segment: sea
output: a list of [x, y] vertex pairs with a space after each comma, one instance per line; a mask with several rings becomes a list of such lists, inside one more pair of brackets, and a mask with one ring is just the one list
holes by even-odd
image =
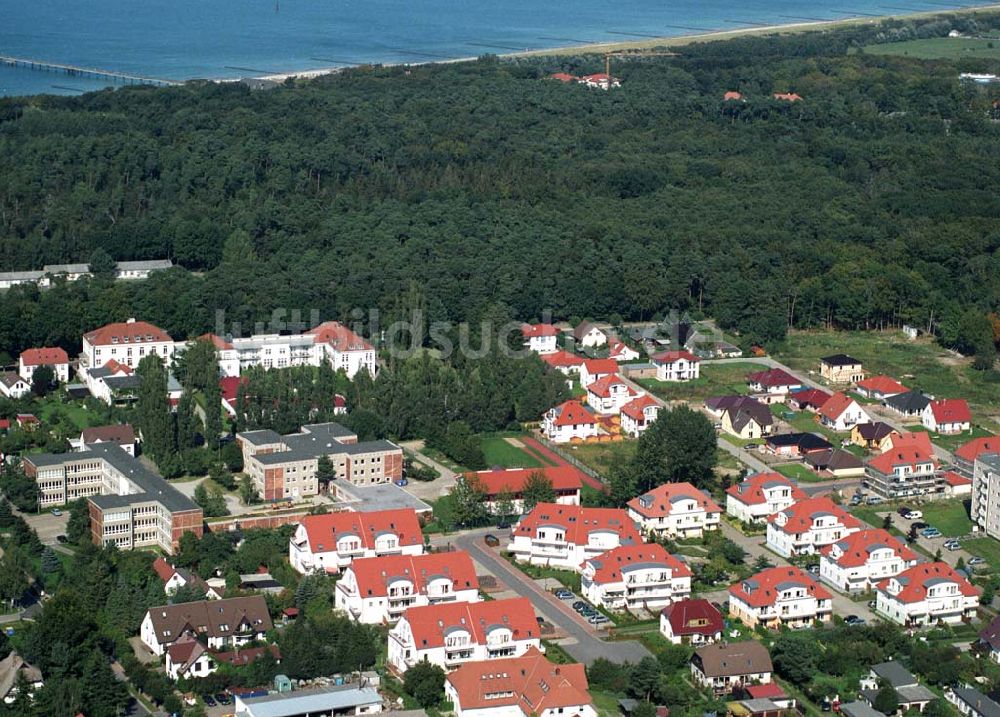
[[[0, 55], [118, 71], [141, 76], [176, 80], [238, 78], [370, 63], [415, 63], [599, 42], [638, 40], [648, 37], [698, 34], [708, 31], [947, 9], [947, 1], [897, 0], [900, 5], [884, 5], [882, 0], [1, 0], [0, 5]], [[115, 81], [0, 65], [0, 96], [47, 93], [74, 94], [115, 85]]]

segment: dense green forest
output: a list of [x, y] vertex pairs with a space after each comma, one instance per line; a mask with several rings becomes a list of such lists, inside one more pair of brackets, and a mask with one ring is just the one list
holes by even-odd
[[[499, 306], [510, 316], [647, 318], [669, 309], [703, 312], [752, 339], [779, 340], [788, 325], [868, 328], [908, 322], [931, 327], [971, 310], [983, 317], [1000, 306], [1000, 128], [993, 105], [1000, 88], [959, 82], [959, 71], [998, 71], [991, 60], [929, 61], [866, 54], [858, 49], [871, 42], [944, 35], [952, 27], [981, 32], [1000, 26], [1000, 14], [910, 22], [774, 37], [749, 37], [680, 47], [681, 56], [615, 60], [624, 86], [610, 93], [542, 78], [554, 71], [594, 72], [603, 64], [598, 56], [526, 58], [404, 68], [363, 68], [258, 92], [237, 84], [196, 84], [166, 89], [134, 87], [79, 96], [8, 99], [0, 102], [0, 263], [5, 271], [89, 258], [99, 249], [118, 259], [171, 257], [182, 267], [134, 285], [97, 280], [43, 290], [17, 288], [0, 297], [0, 346], [12, 354], [25, 346], [55, 343], [76, 350], [81, 329], [139, 315], [184, 338], [214, 328], [217, 309], [247, 329], [279, 306], [346, 320], [357, 306], [397, 316], [414, 281], [430, 319], [475, 320]], [[787, 104], [770, 96], [794, 90], [805, 100]], [[721, 102], [727, 89], [743, 92], [746, 102]]]

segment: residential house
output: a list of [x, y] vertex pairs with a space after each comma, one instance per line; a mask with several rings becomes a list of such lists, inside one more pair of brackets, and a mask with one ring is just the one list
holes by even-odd
[[679, 382], [697, 380], [700, 376], [700, 365], [701, 359], [686, 350], [660, 352], [655, 354], [650, 358], [657, 368], [657, 380], [665, 382]]
[[470, 555], [465, 550], [417, 555], [387, 555], [379, 557], [355, 559], [344, 571], [334, 590], [334, 608], [343, 612], [352, 620], [366, 624], [384, 624], [396, 621], [408, 608], [450, 602], [476, 602], [480, 600], [478, 578]]
[[957, 434], [971, 429], [971, 413], [967, 402], [962, 399], [946, 399], [931, 401], [921, 414], [921, 423], [927, 430], [941, 434]]
[[729, 614], [752, 629], [760, 625], [773, 629], [780, 627], [799, 628], [811, 626], [814, 621], [828, 622], [832, 615], [832, 595], [801, 568], [791, 566], [780, 566], [764, 570], [731, 586], [729, 590]]
[[706, 399], [705, 404], [707, 411], [719, 417], [721, 429], [742, 439], [755, 439], [770, 435], [773, 430], [774, 418], [769, 408], [752, 397], [736, 396], [725, 396]]
[[550, 324], [542, 323], [540, 324], [523, 324], [521, 329], [525, 344], [528, 349], [536, 353], [541, 354], [551, 353], [557, 351], [557, 338], [560, 333], [559, 329]]
[[860, 680], [860, 693], [862, 698], [873, 707], [879, 690], [882, 684], [888, 684], [895, 690], [898, 698], [900, 711], [906, 712], [913, 708], [921, 712], [931, 700], [935, 699], [936, 695], [924, 686], [919, 684], [917, 678], [913, 675], [897, 660], [892, 660], [872, 666], [867, 676]]
[[830, 449], [810, 453], [804, 457], [804, 463], [817, 473], [826, 477], [845, 478], [862, 477], [865, 473], [865, 466], [861, 459], [848, 451], [839, 448]]
[[617, 374], [619, 368], [616, 360], [608, 358], [606, 359], [585, 359], [579, 371], [580, 377], [580, 386], [585, 389], [592, 383], [604, 377]]
[[604, 331], [588, 321], [582, 321], [573, 331], [573, 336], [576, 344], [581, 347], [586, 348], [594, 348], [603, 346], [608, 343], [608, 336]]
[[720, 612], [708, 600], [701, 598], [678, 600], [663, 608], [660, 614], [660, 632], [667, 640], [676, 645], [684, 644], [697, 645], [710, 644], [721, 640], [724, 622]]
[[217, 668], [214, 660], [206, 648], [194, 636], [187, 636], [169, 646], [165, 652], [165, 672], [168, 678], [172, 680], [202, 678], [214, 673]]
[[917, 564], [919, 555], [883, 529], [869, 529], [856, 532], [821, 549], [820, 579], [849, 594], [873, 589], [881, 580], [896, 576]]
[[861, 407], [855, 399], [844, 393], [839, 392], [832, 395], [817, 412], [823, 425], [835, 431], [849, 431], [856, 425], [860, 423], [871, 423], [872, 419]]
[[141, 623], [140, 634], [141, 641], [156, 655], [162, 655], [171, 645], [191, 637], [202, 638], [210, 649], [221, 649], [231, 646], [240, 646], [255, 641], [264, 640], [267, 632], [273, 628], [264, 596], [256, 595], [208, 601], [202, 601], [152, 607], [146, 613]]
[[921, 418], [924, 411], [930, 402], [929, 398], [918, 391], [907, 391], [886, 398], [883, 403], [887, 408], [903, 418]]
[[581, 77], [578, 81], [590, 88], [596, 88], [606, 90], [613, 88], [617, 88], [621, 86], [621, 82], [619, 78], [615, 78], [605, 73], [597, 73]]
[[533, 474], [540, 474], [550, 483], [555, 493], [555, 503], [566, 505], [579, 505], [582, 485], [582, 472], [570, 465], [561, 465], [536, 468], [500, 468], [464, 474], [466, 479], [474, 478], [485, 493], [485, 502], [490, 511], [495, 511], [499, 499], [505, 494], [510, 498], [514, 511], [519, 515], [524, 511], [523, 490]]
[[22, 676], [32, 695], [44, 685], [43, 676], [40, 669], [24, 661], [16, 650], [12, 650], [0, 663], [0, 697], [6, 705], [10, 705], [15, 701], [18, 695], [19, 684]]
[[36, 284], [41, 285], [44, 281], [47, 285], [48, 281], [44, 272], [39, 270], [26, 270], [28, 271], [4, 272], [0, 272], [0, 289], [8, 289], [18, 285], [27, 284]]
[[[540, 629], [529, 598], [520, 597], [471, 603], [444, 603], [408, 608], [389, 632], [387, 664], [400, 675], [419, 662], [425, 661], [449, 670], [470, 662], [520, 657], [526, 654], [530, 648], [540, 649]], [[494, 663], [496, 669], [503, 669], [502, 663]]]
[[865, 375], [862, 362], [846, 354], [835, 354], [820, 359], [820, 376], [831, 383], [855, 383], [863, 379]]
[[803, 555], [816, 554], [824, 547], [836, 542], [861, 529], [861, 522], [827, 497], [821, 496], [799, 501], [786, 509], [778, 511], [768, 518], [767, 535], [766, 542], [768, 547], [784, 557]]
[[41, 366], [47, 366], [52, 369], [54, 380], [60, 383], [67, 383], [69, 379], [69, 357], [64, 349], [57, 347], [53, 348], [34, 348], [23, 351], [19, 357], [19, 368], [18, 373], [27, 383], [31, 384], [35, 369]]
[[859, 394], [867, 398], [875, 400], [883, 401], [891, 397], [900, 395], [909, 392], [909, 389], [891, 377], [884, 375], [878, 375], [856, 382], [856, 389]]
[[721, 520], [721, 508], [705, 493], [686, 482], [663, 484], [629, 501], [627, 507], [630, 518], [636, 522], [646, 534], [668, 537], [672, 539], [679, 538], [699, 537], [705, 532], [718, 530]]
[[153, 355], [159, 356], [165, 365], [170, 366], [177, 345], [164, 330], [148, 322], [129, 319], [124, 322], [112, 323], [86, 333], [82, 336], [82, 349], [79, 366], [81, 371], [104, 366], [110, 360], [134, 370], [144, 356]]
[[805, 388], [790, 394], [787, 401], [793, 408], [800, 410], [807, 410], [813, 412], [818, 411], [826, 401], [830, 398], [831, 394], [818, 389], [809, 388]]
[[893, 577], [880, 582], [877, 587], [876, 612], [892, 621], [907, 627], [929, 626], [940, 622], [955, 624], [974, 617], [978, 608], [980, 591], [957, 573], [951, 566], [942, 562], [933, 562], [914, 566]]
[[584, 440], [597, 436], [599, 432], [598, 422], [593, 413], [577, 400], [569, 400], [545, 412], [542, 423], [542, 430], [547, 439], [555, 443], [566, 443], [576, 440]]
[[419, 521], [413, 508], [365, 512], [344, 511], [335, 513], [304, 516], [289, 541], [289, 558], [291, 566], [299, 573], [323, 572], [338, 573], [355, 559], [397, 554], [408, 555], [421, 555], [424, 551], [424, 542]]
[[856, 424], [852, 429], [850, 442], [861, 447], [873, 452], [882, 452], [889, 444], [889, 436], [896, 431], [890, 424], [879, 421]]
[[988, 625], [979, 631], [978, 635], [980, 643], [986, 650], [991, 660], [1000, 664], [1000, 616], [993, 618]]
[[84, 428], [79, 438], [70, 441], [71, 446], [77, 451], [85, 451], [88, 444], [110, 443], [118, 446], [130, 456], [135, 456], [136, 437], [134, 429], [130, 424], [106, 425], [104, 426]]
[[971, 519], [978, 528], [992, 538], [1000, 540], [1000, 454], [992, 453], [984, 453], [975, 460], [971, 490], [971, 502], [970, 515]]
[[989, 436], [974, 439], [964, 444], [954, 451], [954, 465], [956, 470], [964, 476], [971, 479], [974, 474], [974, 464], [981, 456], [992, 454], [1000, 454], [1000, 436]]
[[775, 682], [771, 682], [766, 684], [752, 685], [748, 685], [743, 689], [751, 700], [764, 700], [769, 702], [780, 710], [791, 710], [796, 708], [796, 701], [794, 697], [789, 696], [779, 684]]
[[601, 378], [589, 384], [586, 389], [587, 393], [587, 402], [598, 414], [618, 414], [623, 406], [636, 398], [639, 394], [633, 389], [617, 374], [613, 374]]
[[158, 557], [152, 562], [152, 567], [164, 586], [164, 593], [170, 597], [182, 587], [190, 585], [196, 588], [208, 600], [217, 600], [222, 599], [224, 591], [210, 586], [198, 576], [190, 571], [182, 568], [177, 568], [162, 557]]
[[699, 647], [691, 658], [691, 672], [694, 683], [700, 687], [711, 688], [715, 694], [726, 694], [750, 684], [766, 684], [771, 682], [773, 669], [771, 659], [766, 647], [761, 643], [753, 640], [731, 643], [715, 643]]
[[891, 500], [912, 496], [925, 495], [940, 492], [942, 488], [936, 462], [932, 455], [915, 445], [904, 445], [898, 449], [894, 447], [870, 459], [866, 465], [865, 482], [874, 492], [886, 499]]
[[692, 573], [687, 565], [668, 553], [661, 544], [640, 544], [623, 545], [585, 561], [581, 571], [581, 593], [591, 603], [611, 611], [655, 611], [673, 602], [690, 596]]
[[579, 375], [584, 359], [577, 355], [561, 349], [553, 352], [540, 355], [541, 360], [551, 367], [567, 376]]
[[928, 455], [934, 455], [934, 449], [930, 439], [930, 435], [925, 431], [916, 431], [908, 432], [904, 431], [891, 433], [885, 440], [883, 444], [884, 445], [883, 452], [889, 451], [894, 449], [911, 448], [917, 449]]
[[775, 368], [749, 374], [747, 380], [749, 388], [756, 393], [774, 395], [782, 397], [803, 387], [802, 381], [784, 370]]
[[624, 362], [637, 361], [640, 357], [640, 353], [619, 340], [615, 339], [611, 339], [608, 343], [608, 357], [620, 363]]
[[537, 649], [529, 648], [523, 656], [506, 660], [500, 664], [490, 661], [464, 663], [446, 677], [444, 688], [446, 700], [451, 703], [456, 717], [562, 717], [567, 714], [576, 717], [597, 717], [597, 711], [589, 694], [586, 672], [582, 663], [556, 664], [550, 661]]
[[648, 394], [643, 394], [623, 406], [620, 413], [620, 426], [622, 434], [635, 438], [639, 437], [656, 419], [662, 407], [658, 401]]
[[727, 513], [745, 523], [762, 523], [771, 515], [778, 511], [786, 509], [796, 502], [806, 499], [807, 495], [786, 477], [776, 472], [764, 472], [749, 476], [739, 483], [731, 486], [727, 489]]
[[945, 697], [958, 711], [964, 717], [1000, 717], [1000, 704], [985, 695], [977, 689], [966, 686], [949, 687], [945, 692]]
[[586, 561], [622, 545], [642, 544], [642, 538], [630, 515], [621, 509], [583, 507], [550, 503], [539, 503], [513, 527], [508, 550], [516, 561], [578, 571]]
[[4, 372], [0, 374], [0, 392], [6, 397], [15, 400], [20, 399], [31, 392], [31, 385], [18, 374], [13, 372]]
[[953, 471], [943, 471], [940, 476], [943, 484], [944, 495], [947, 497], [958, 497], [971, 496], [973, 492], [973, 480]]
[[159, 259], [157, 260], [119, 261], [116, 264], [115, 278], [118, 280], [139, 280], [148, 278], [152, 272], [163, 271], [173, 267], [171, 259]]
[[812, 433], [796, 432], [795, 433], [775, 434], [769, 436], [764, 439], [764, 447], [767, 452], [780, 457], [792, 459], [802, 457], [816, 452], [828, 450], [833, 446], [824, 437]]

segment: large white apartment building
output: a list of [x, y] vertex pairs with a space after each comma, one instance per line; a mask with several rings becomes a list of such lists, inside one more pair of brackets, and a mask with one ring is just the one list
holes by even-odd
[[289, 541], [289, 558], [291, 566], [299, 573], [323, 572], [337, 573], [348, 566], [356, 558], [368, 558], [396, 554], [413, 556], [423, 554], [423, 538], [417, 514], [412, 508], [368, 512], [343, 511], [336, 513], [305, 516], [301, 521]]
[[972, 521], [985, 533], [995, 539], [1000, 539], [1000, 453], [985, 453], [976, 458], [973, 465], [972, 499], [970, 512]]
[[674, 556], [670, 555], [662, 545], [653, 543], [623, 545], [588, 560], [582, 565], [581, 588], [584, 597], [592, 603], [611, 611], [636, 610], [655, 611], [690, 595], [692, 574], [690, 568]]
[[956, 572], [952, 567], [941, 561], [914, 566], [878, 584], [876, 600], [876, 612], [892, 621], [905, 626], [927, 626], [942, 622], [954, 624], [975, 616], [979, 603], [979, 590]]
[[821, 548], [834, 543], [861, 529], [860, 521], [835, 504], [828, 497], [816, 497], [800, 501], [791, 506], [772, 515], [768, 520], [766, 544], [773, 550], [784, 557], [813, 554], [819, 552]]
[[918, 557], [916, 553], [882, 528], [859, 531], [821, 549], [820, 570], [821, 580], [845, 592], [853, 593], [868, 590], [883, 580], [897, 575], [916, 564]]
[[729, 588], [729, 614], [752, 628], [761, 625], [770, 628], [785, 626], [793, 628], [810, 626], [814, 621], [828, 622], [832, 615], [832, 595], [801, 569], [793, 566], [781, 566], [764, 570], [734, 585]]
[[635, 525], [623, 509], [595, 508], [549, 503], [539, 503], [513, 527], [509, 551], [517, 561], [578, 571], [585, 561], [620, 546], [642, 544], [642, 539]]
[[82, 338], [82, 351], [79, 364], [80, 371], [102, 367], [110, 361], [135, 369], [144, 356], [158, 355], [165, 365], [170, 365], [177, 343], [162, 329], [148, 322], [129, 319], [124, 322], [112, 323], [84, 334]]
[[700, 537], [704, 532], [718, 529], [721, 519], [721, 509], [708, 495], [686, 482], [662, 484], [647, 493], [630, 500], [627, 505], [628, 514], [641, 528], [644, 533], [672, 538]]

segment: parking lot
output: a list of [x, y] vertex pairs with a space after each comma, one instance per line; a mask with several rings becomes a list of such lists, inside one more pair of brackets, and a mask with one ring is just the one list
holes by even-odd
[[26, 521], [37, 533], [42, 543], [49, 545], [57, 544], [57, 535], [65, 535], [68, 518], [68, 511], [62, 509], [59, 516], [53, 515], [51, 511], [46, 511], [39, 513], [20, 513]]

